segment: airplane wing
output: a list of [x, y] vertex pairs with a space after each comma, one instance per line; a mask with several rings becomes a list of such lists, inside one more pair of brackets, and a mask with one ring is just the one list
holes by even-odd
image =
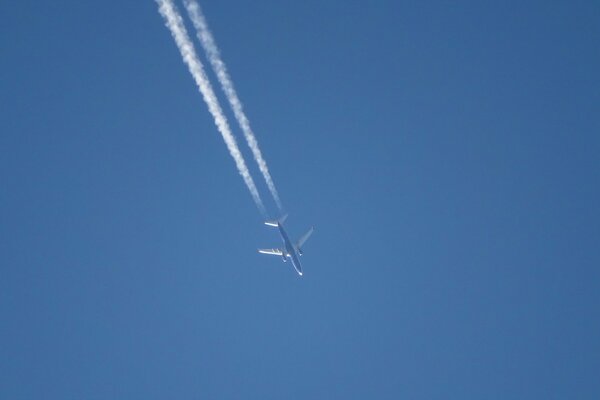
[[314, 227], [311, 227], [309, 231], [304, 234], [298, 241], [296, 244], [297, 249], [298, 248], [302, 247], [305, 242], [306, 242], [313, 232], [314, 231]]
[[281, 256], [283, 255], [283, 253], [281, 249], [258, 249], [258, 252], [264, 254], [274, 255]]

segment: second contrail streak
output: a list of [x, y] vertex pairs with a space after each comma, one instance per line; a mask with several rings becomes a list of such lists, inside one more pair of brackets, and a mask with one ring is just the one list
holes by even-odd
[[200, 91], [207, 106], [214, 119], [216, 125], [223, 138], [240, 174], [249, 190], [254, 201], [262, 214], [267, 215], [258, 191], [237, 144], [235, 138], [232, 134], [226, 118], [198, 57], [184, 25], [181, 17], [171, 0], [156, 0], [159, 6], [159, 11], [163, 18], [174, 39], [183, 59]]
[[211, 33], [205, 18], [199, 5], [195, 0], [183, 0], [193, 25], [197, 31], [197, 36], [219, 81], [241, 129], [262, 175], [272, 196], [280, 211], [282, 210], [282, 205], [274, 183], [262, 154], [255, 136], [250, 126], [250, 123], [244, 112], [242, 104], [237, 94], [232, 81], [228, 73], [225, 63], [221, 59], [220, 52]]

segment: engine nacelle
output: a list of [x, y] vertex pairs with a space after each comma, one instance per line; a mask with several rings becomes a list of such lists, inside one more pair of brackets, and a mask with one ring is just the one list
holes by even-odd
[[303, 252], [301, 248], [299, 246], [297, 250], [299, 255], [302, 256], [303, 254]]
[[282, 256], [283, 262], [287, 262], [287, 258], [285, 254], [282, 254]]

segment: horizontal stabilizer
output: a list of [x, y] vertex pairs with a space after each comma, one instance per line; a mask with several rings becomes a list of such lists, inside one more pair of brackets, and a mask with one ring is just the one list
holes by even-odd
[[288, 215], [286, 214], [276, 220], [265, 221], [265, 225], [275, 227], [277, 227], [285, 221]]

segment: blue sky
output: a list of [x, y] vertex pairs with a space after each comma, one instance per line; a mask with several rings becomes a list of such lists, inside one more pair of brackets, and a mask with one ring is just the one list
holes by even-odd
[[[278, 258], [258, 255], [255, 248], [279, 245], [278, 235], [264, 225], [153, 2], [64, 2], [5, 2], [0, 5], [0, 66], [0, 397], [15, 399], [46, 398], [279, 398], [414, 399], [597, 398], [600, 393], [599, 251], [600, 237], [600, 78], [598, 2], [455, 2], [232, 1], [201, 2], [286, 207], [290, 234], [297, 236], [314, 223], [316, 232], [306, 246], [302, 279]], [[219, 94], [262, 194], [272, 212], [276, 210], [223, 97]]]

